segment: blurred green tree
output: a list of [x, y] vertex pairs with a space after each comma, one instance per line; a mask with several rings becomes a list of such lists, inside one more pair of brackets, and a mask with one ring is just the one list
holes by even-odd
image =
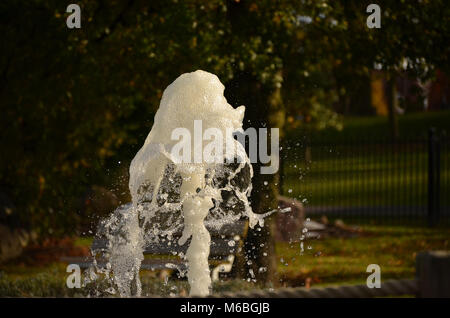
[[[358, 96], [359, 91], [367, 89], [367, 83], [373, 70], [378, 69], [384, 72], [387, 82], [387, 92], [390, 130], [393, 138], [399, 137], [398, 126], [396, 116], [397, 112], [396, 79], [401, 74], [409, 76], [414, 79], [426, 80], [433, 77], [437, 68], [449, 75], [449, 31], [450, 25], [448, 17], [450, 10], [445, 1], [391, 1], [385, 0], [377, 2], [381, 9], [381, 28], [369, 28], [366, 23], [369, 14], [365, 11], [369, 3], [364, 1], [349, 0], [351, 1], [328, 1], [322, 5], [328, 9], [322, 16], [324, 20], [329, 20], [330, 26], [326, 32], [329, 39], [329, 45], [325, 45], [325, 50], [333, 55], [334, 64], [333, 73], [339, 92], [339, 97], [344, 107], [349, 107], [349, 97]], [[363, 103], [357, 98], [353, 106], [353, 114], [356, 108], [365, 107], [368, 103]]]

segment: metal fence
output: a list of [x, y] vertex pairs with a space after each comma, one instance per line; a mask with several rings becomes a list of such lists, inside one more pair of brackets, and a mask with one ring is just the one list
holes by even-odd
[[294, 144], [288, 144], [281, 156], [282, 165], [281, 170], [282, 190], [283, 194], [299, 199], [304, 205], [308, 216], [325, 216], [333, 218], [369, 220], [378, 223], [407, 222], [428, 223], [432, 225], [450, 223], [450, 138], [444, 133], [430, 129], [428, 137], [396, 140], [368, 136], [364, 137], [356, 136], [351, 139], [328, 142], [310, 138]]

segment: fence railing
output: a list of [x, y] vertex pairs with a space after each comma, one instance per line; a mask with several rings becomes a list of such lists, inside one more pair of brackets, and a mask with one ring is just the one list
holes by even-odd
[[377, 138], [377, 136], [355, 137], [350, 140], [328, 142], [315, 139], [307, 139], [295, 144], [290, 143], [281, 155], [282, 193], [295, 197], [304, 203], [308, 215], [324, 215], [334, 218], [365, 218], [379, 222], [408, 221], [433, 224], [450, 223], [450, 139], [441, 132], [431, 129], [427, 138], [421, 138], [394, 140]]

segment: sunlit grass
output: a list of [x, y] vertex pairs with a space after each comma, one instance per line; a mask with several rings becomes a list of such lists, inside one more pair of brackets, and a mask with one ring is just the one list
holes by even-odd
[[[450, 249], [450, 228], [442, 228], [432, 229], [424, 227], [402, 226], [362, 226], [363, 234], [358, 237], [348, 238], [327, 238], [304, 242], [304, 250], [302, 254], [299, 242], [290, 244], [282, 242], [276, 243], [276, 254], [278, 274], [282, 286], [303, 286], [306, 280], [310, 278], [311, 286], [321, 286], [365, 283], [368, 275], [365, 270], [369, 264], [380, 264], [382, 281], [388, 279], [415, 278], [415, 258], [418, 252], [426, 250]], [[67, 289], [65, 283], [68, 273], [66, 273], [66, 264], [60, 263], [55, 263], [40, 267], [21, 265], [0, 265], [0, 297], [9, 296], [21, 296], [25, 297], [38, 296], [62, 296], [66, 297], [83, 296], [80, 291]], [[188, 289], [187, 281], [178, 279], [176, 275], [169, 276], [166, 282], [162, 277], [160, 271], [141, 271], [141, 277], [143, 284], [143, 295], [158, 295], [167, 296], [171, 294], [187, 293]], [[260, 288], [256, 285], [239, 279], [230, 279], [214, 284], [214, 292], [236, 291]], [[84, 239], [84, 244], [90, 243], [90, 239]]]
[[[360, 117], [345, 117], [344, 122], [344, 130], [338, 131], [331, 129], [315, 132], [309, 132], [299, 129], [290, 131], [286, 136], [287, 145], [281, 154], [283, 159], [283, 187], [284, 193], [294, 197], [307, 200], [307, 204], [314, 206], [388, 206], [423, 207], [427, 206], [428, 158], [427, 132], [430, 127], [436, 127], [440, 132], [447, 131], [450, 117], [450, 110], [425, 113], [411, 113], [399, 117], [400, 138], [398, 143], [392, 143], [387, 118], [378, 116]], [[441, 207], [448, 207], [450, 203], [449, 189], [450, 171], [450, 154], [447, 141], [441, 145], [441, 165], [440, 169], [441, 187]], [[312, 147], [305, 150], [310, 142]]]
[[[415, 258], [418, 252], [425, 250], [449, 249], [450, 229], [446, 228], [436, 229], [431, 229], [419, 227], [383, 226], [363, 226], [364, 236], [353, 238], [328, 238], [304, 243], [304, 254], [300, 253], [300, 243], [291, 244], [287, 243], [277, 243], [278, 271], [282, 279], [288, 285], [301, 285], [309, 277], [313, 284], [320, 285], [351, 283], [364, 283], [368, 275], [365, 270], [369, 264], [377, 264], [381, 266], [382, 279], [414, 278], [415, 272]], [[285, 262], [280, 262], [282, 257]]]

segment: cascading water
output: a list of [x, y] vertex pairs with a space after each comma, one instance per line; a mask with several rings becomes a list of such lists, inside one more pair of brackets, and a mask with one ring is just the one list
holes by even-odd
[[[108, 260], [105, 271], [113, 276], [114, 281], [121, 296], [140, 295], [141, 291], [139, 272], [145, 246], [154, 243], [172, 244], [175, 233], [183, 228], [182, 236], [176, 244], [185, 245], [190, 240], [186, 255], [181, 255], [187, 260], [188, 266], [187, 276], [191, 288], [190, 295], [204, 296], [209, 294], [211, 286], [208, 258], [210, 250], [210, 236], [206, 226], [220, 229], [224, 224], [235, 222], [243, 216], [249, 218], [250, 227], [263, 222], [264, 215], [253, 214], [248, 201], [251, 189], [252, 167], [244, 148], [233, 136], [233, 132], [241, 130], [245, 107], [241, 106], [235, 109], [228, 104], [223, 94], [224, 86], [215, 75], [200, 70], [195, 72], [183, 74], [167, 87], [163, 94], [159, 108], [155, 116], [153, 126], [142, 147], [131, 162], [129, 187], [133, 203], [118, 208], [110, 217], [102, 222], [98, 234], [107, 239], [108, 244], [106, 249], [93, 251], [94, 256], [100, 253]], [[178, 147], [179, 141], [173, 133], [181, 130], [188, 133], [185, 137], [193, 136], [193, 140], [184, 140], [188, 146], [183, 149], [183, 156], [193, 155], [193, 160], [187, 162], [174, 154], [174, 147]], [[206, 133], [210, 129], [225, 140], [215, 140], [219, 147], [226, 145], [227, 151], [221, 151], [216, 147], [208, 148], [209, 140], [204, 140], [203, 129]], [[212, 150], [213, 161], [201, 157], [205, 150]], [[202, 129], [200, 135], [196, 127], [200, 124]]]

